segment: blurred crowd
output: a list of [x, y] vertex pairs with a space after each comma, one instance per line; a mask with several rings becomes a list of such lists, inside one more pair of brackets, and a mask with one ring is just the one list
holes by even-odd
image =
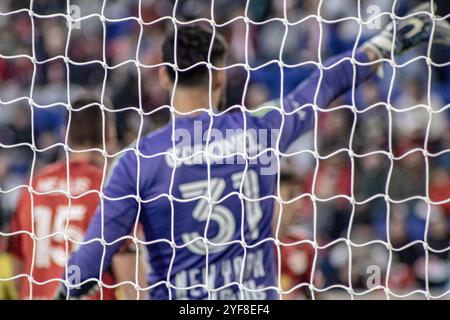
[[[7, 233], [9, 220], [17, 201], [17, 191], [5, 192], [25, 183], [34, 165], [34, 171], [58, 159], [64, 149], [53, 144], [64, 141], [65, 105], [86, 92], [103, 93], [111, 107], [117, 110], [116, 117], [120, 149], [136, 139], [142, 117], [133, 108], [141, 108], [146, 112], [157, 110], [144, 118], [143, 131], [149, 132], [164, 124], [170, 117], [169, 111], [158, 107], [169, 104], [169, 98], [158, 83], [157, 68], [135, 67], [136, 58], [144, 65], [154, 65], [162, 61], [160, 49], [165, 31], [173, 27], [171, 21], [157, 19], [174, 14], [180, 20], [187, 21], [198, 17], [213, 18], [221, 26], [216, 29], [225, 36], [230, 46], [228, 65], [248, 63], [252, 68], [248, 89], [244, 90], [248, 74], [243, 66], [229, 67], [228, 74], [227, 106], [244, 103], [249, 109], [279, 96], [281, 92], [289, 92], [315, 69], [313, 65], [294, 66], [307, 61], [316, 61], [353, 48], [375, 33], [390, 20], [386, 15], [360, 30], [358, 21], [348, 19], [337, 23], [322, 23], [322, 34], [317, 19], [305, 17], [316, 14], [320, 3], [320, 16], [329, 20], [359, 16], [355, 0], [285, 1], [288, 22], [304, 21], [288, 27], [287, 40], [280, 55], [285, 26], [281, 21], [263, 22], [273, 18], [284, 18], [283, 1], [271, 0], [250, 1], [247, 14], [255, 23], [250, 25], [247, 44], [245, 21], [234, 18], [244, 16], [246, 0], [215, 0], [212, 10], [210, 0], [182, 0], [174, 10], [174, 0], [143, 0], [140, 8], [137, 0], [105, 1], [84, 0], [70, 1], [73, 13], [85, 16], [102, 12], [108, 20], [104, 23], [95, 15], [74, 25], [69, 34], [65, 18], [60, 16], [31, 18], [25, 10], [8, 16], [4, 13], [29, 7], [29, 0], [9, 0], [0, 2], [0, 102], [0, 121], [0, 226]], [[334, 106], [355, 104], [359, 109], [375, 106], [355, 116], [348, 108], [320, 114], [317, 142], [312, 134], [306, 135], [291, 148], [292, 155], [282, 160], [296, 178], [297, 186], [292, 198], [311, 191], [320, 198], [330, 198], [337, 195], [353, 196], [356, 202], [352, 203], [343, 197], [314, 203], [306, 196], [296, 202], [295, 224], [309, 231], [311, 241], [316, 239], [319, 245], [317, 267], [321, 275], [320, 287], [342, 284], [359, 292], [367, 290], [373, 266], [379, 266], [381, 283], [400, 295], [420, 288], [438, 296], [450, 288], [450, 109], [445, 109], [450, 100], [450, 67], [429, 67], [423, 58], [394, 69], [385, 63], [383, 77], [371, 80], [336, 102]], [[67, 12], [66, 1], [34, 0], [33, 12], [43, 15]], [[361, 18], [366, 21], [377, 8], [382, 12], [391, 11], [392, 1], [361, 1]], [[450, 47], [432, 47], [431, 58], [435, 63], [450, 62]], [[400, 64], [427, 53], [426, 48], [421, 48], [395, 59]], [[399, 1], [395, 13], [402, 15], [419, 1]], [[279, 65], [267, 62], [280, 58], [293, 67], [285, 67], [283, 82]], [[144, 25], [141, 38], [138, 21], [123, 18], [141, 16], [145, 22], [158, 21]], [[441, 15], [449, 15], [449, 2], [444, 0], [440, 4]], [[314, 150], [315, 146], [323, 159], [316, 161], [312, 155], [301, 150]], [[351, 159], [345, 150], [350, 148], [357, 154], [371, 154]], [[23, 142], [33, 144], [44, 151], [34, 152]], [[434, 113], [425, 108], [407, 109], [417, 105], [429, 105]], [[371, 153], [378, 150], [393, 154], [392, 160], [385, 154]], [[0, 254], [4, 249], [5, 237], [0, 237]], [[387, 103], [402, 112], [388, 112]], [[424, 149], [432, 155], [427, 157], [415, 148]], [[376, 241], [387, 241], [393, 247], [387, 247]], [[109, 67], [107, 71], [98, 61], [105, 61]], [[23, 55], [35, 56], [35, 64]], [[349, 239], [354, 244], [350, 248], [343, 239]], [[434, 206], [424, 199], [443, 203]], [[63, 56], [69, 57], [71, 62], [64, 62]], [[314, 180], [315, 166], [319, 168]]]

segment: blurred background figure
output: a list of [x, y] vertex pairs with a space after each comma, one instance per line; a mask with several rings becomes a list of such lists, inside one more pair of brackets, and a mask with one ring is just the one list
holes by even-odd
[[299, 194], [304, 193], [304, 185], [289, 165], [286, 164], [280, 174], [280, 200], [287, 203], [276, 202], [273, 225], [274, 237], [280, 241], [279, 252], [277, 247], [276, 249], [281, 263], [281, 289], [290, 293], [283, 295], [283, 299], [294, 300], [311, 298], [311, 292], [309, 286], [312, 278], [316, 286], [320, 284], [321, 278], [320, 270], [314, 268], [315, 250], [313, 246], [310, 242], [313, 241], [311, 232], [301, 223], [301, 211], [305, 209], [301, 204], [303, 199], [295, 200]]
[[[16, 282], [21, 299], [52, 299], [55, 295], [59, 283], [58, 279], [64, 271], [68, 254], [77, 248], [100, 201], [98, 193], [101, 187], [104, 175], [103, 168], [108, 168], [107, 160], [100, 150], [111, 151], [115, 143], [115, 130], [112, 115], [103, 115], [97, 99], [86, 97], [75, 101], [72, 108], [66, 134], [68, 145], [71, 151], [54, 163], [47, 165], [30, 178], [30, 184], [35, 192], [23, 189], [11, 222], [10, 231], [15, 234], [8, 238], [8, 252], [12, 255], [13, 276], [20, 276]], [[102, 281], [109, 286], [117, 282], [134, 281], [136, 259], [136, 251], [129, 249], [130, 245], [125, 245], [113, 263], [112, 268], [104, 272]], [[101, 288], [87, 298], [112, 300], [117, 298], [115, 290], [110, 288]], [[136, 291], [132, 289], [128, 298], [136, 299]], [[66, 231], [71, 241], [66, 240], [60, 233]], [[24, 274], [29, 274], [35, 282], [31, 282]], [[37, 238], [34, 239], [29, 235], [32, 231]], [[103, 116], [106, 127], [103, 131]], [[70, 200], [66, 193], [70, 193]]]

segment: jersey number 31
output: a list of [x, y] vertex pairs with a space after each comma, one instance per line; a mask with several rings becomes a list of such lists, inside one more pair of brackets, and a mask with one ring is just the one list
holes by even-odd
[[[236, 230], [236, 222], [233, 213], [225, 206], [218, 204], [212, 204], [211, 209], [208, 199], [203, 197], [199, 200], [192, 213], [193, 218], [199, 222], [207, 222], [206, 229], [208, 228], [209, 221], [214, 221], [218, 226], [218, 232], [213, 238], [209, 239], [208, 253], [218, 252], [226, 248], [226, 244], [232, 240]], [[244, 172], [238, 172], [232, 175], [231, 178], [234, 189], [239, 190], [243, 179], [242, 190], [247, 199], [253, 200], [245, 200], [245, 213], [249, 228], [249, 236], [253, 241], [259, 237], [259, 223], [262, 217], [262, 211], [258, 201], [259, 195], [259, 187], [258, 176], [256, 172], [252, 170], [248, 170], [244, 179]], [[180, 185], [180, 191], [184, 199], [189, 199], [207, 195], [212, 202], [217, 202], [221, 197], [226, 186], [225, 178], [211, 178], [208, 184], [208, 179]], [[200, 239], [204, 239], [204, 235], [200, 235], [198, 232], [182, 233], [182, 239], [184, 243], [189, 243], [187, 248], [197, 255], [206, 255], [206, 247]], [[208, 195], [208, 185], [210, 185], [210, 195]]]

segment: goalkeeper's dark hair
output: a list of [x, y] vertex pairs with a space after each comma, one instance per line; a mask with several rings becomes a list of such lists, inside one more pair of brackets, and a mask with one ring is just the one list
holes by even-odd
[[[162, 48], [163, 54], [163, 62], [175, 63], [174, 59], [175, 45], [175, 36], [177, 40], [176, 45], [177, 63], [178, 69], [186, 69], [200, 62], [208, 62], [208, 56], [213, 36], [213, 32], [206, 28], [198, 24], [178, 26], [176, 36], [174, 31], [168, 34], [165, 40]], [[186, 86], [195, 86], [204, 83], [208, 80], [208, 70], [206, 65], [202, 64], [190, 69], [186, 71], [178, 71], [178, 84]], [[224, 60], [227, 50], [227, 45], [223, 36], [216, 32], [211, 50], [210, 61], [214, 66]], [[175, 81], [176, 75], [176, 71], [170, 66], [166, 66], [171, 81]]]
[[72, 104], [70, 112], [71, 113], [70, 122], [67, 127], [68, 133], [69, 143], [71, 147], [75, 146], [102, 147], [103, 141], [103, 118], [102, 111], [100, 107], [100, 100], [93, 96], [87, 96], [78, 99]]

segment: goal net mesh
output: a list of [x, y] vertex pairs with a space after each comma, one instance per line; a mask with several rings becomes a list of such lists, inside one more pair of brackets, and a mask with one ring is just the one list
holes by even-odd
[[[176, 112], [171, 101], [157, 82], [157, 68], [167, 65], [179, 72], [177, 65], [162, 61], [160, 51], [164, 32], [188, 24], [201, 23], [218, 33], [224, 34], [230, 48], [230, 56], [226, 66], [219, 68], [208, 61], [201, 62], [212, 72], [218, 68], [228, 73], [227, 107], [252, 111], [266, 101], [283, 97], [313, 70], [325, 71], [324, 59], [348, 49], [353, 50], [353, 58], [359, 45], [391, 21], [400, 22], [415, 1], [318, 0], [314, 1], [223, 1], [219, 0], [54, 1], [31, 0], [27, 1], [2, 1], [0, 8], [0, 203], [2, 243], [19, 234], [27, 234], [35, 241], [63, 236], [64, 242], [83, 243], [68, 236], [68, 226], [47, 234], [38, 234], [38, 230], [9, 232], [8, 221], [17, 204], [18, 194], [26, 189], [31, 195], [41, 194], [29, 183], [38, 170], [61, 156], [68, 161], [70, 154], [81, 152], [68, 146], [68, 134], [61, 135], [65, 115], [72, 115], [74, 98], [87, 91], [98, 93], [103, 117], [103, 130], [107, 129], [106, 114], [115, 114], [118, 131], [119, 148], [92, 148], [104, 157], [105, 171], [108, 163], [131, 148], [140, 157], [147, 157], [131, 143], [173, 118]], [[282, 298], [423, 298], [432, 299], [449, 298], [450, 200], [449, 52], [448, 47], [438, 49], [430, 46], [382, 61], [379, 76], [351, 91], [327, 109], [312, 105], [316, 118], [314, 130], [300, 139], [285, 153], [274, 150], [280, 157], [280, 172], [286, 166], [289, 185], [295, 184], [286, 198], [279, 186], [274, 198], [281, 213], [274, 223], [274, 236], [262, 242], [273, 241], [279, 280], [276, 290]], [[161, 282], [139, 287], [137, 266], [135, 281], [107, 284], [100, 282], [100, 290], [131, 285], [142, 297]], [[144, 241], [136, 225], [132, 234], [123, 238], [135, 243], [139, 251], [152, 244], [165, 241], [175, 249], [181, 246], [168, 240]], [[25, 277], [31, 284], [43, 285], [28, 272], [5, 275], [0, 272], [0, 285]], [[206, 288], [211, 298], [220, 288], [211, 288], [207, 283], [180, 288], [169, 277], [163, 284], [172, 289]], [[294, 225], [286, 232], [283, 212], [295, 211]], [[68, 197], [67, 219], [70, 214], [70, 203], [74, 196], [69, 189], [56, 191]], [[430, 2], [430, 10], [420, 12], [436, 22], [438, 18]], [[257, 297], [258, 289], [244, 288], [240, 281], [233, 281], [247, 292]], [[204, 110], [213, 118], [219, 114], [210, 107]], [[205, 193], [202, 197], [213, 204], [218, 201]], [[199, 239], [214, 246], [203, 234]], [[360, 63], [350, 56], [354, 69]], [[169, 153], [177, 161], [188, 160]], [[450, 19], [450, 14], [444, 11], [442, 19]], [[247, 243], [240, 241], [245, 255]], [[181, 200], [165, 194], [170, 201]], [[141, 201], [140, 195], [129, 195]], [[99, 193], [100, 198], [106, 197], [100, 189]], [[242, 154], [247, 163], [250, 156]], [[104, 246], [111, 245], [102, 238]], [[316, 90], [316, 101], [321, 92]]]

